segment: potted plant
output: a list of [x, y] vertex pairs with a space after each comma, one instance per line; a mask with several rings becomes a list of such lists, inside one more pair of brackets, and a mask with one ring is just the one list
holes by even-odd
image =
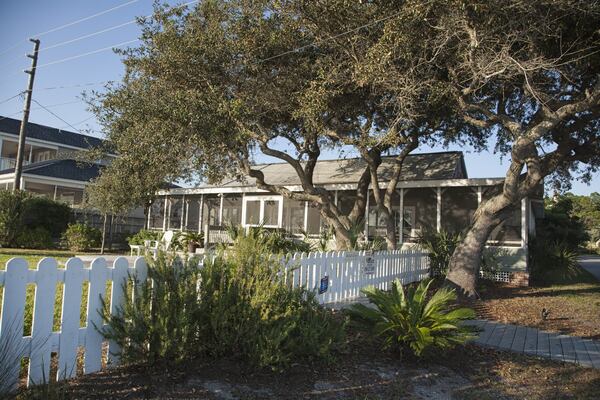
[[189, 253], [195, 253], [197, 248], [201, 247], [203, 243], [203, 239], [204, 237], [203, 233], [189, 232], [185, 232], [182, 237], [182, 243], [187, 249]]

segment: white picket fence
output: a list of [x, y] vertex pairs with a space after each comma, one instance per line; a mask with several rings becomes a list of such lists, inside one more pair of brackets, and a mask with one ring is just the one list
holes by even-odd
[[[102, 367], [104, 339], [96, 328], [103, 325], [101, 297], [104, 298], [108, 282], [112, 282], [110, 297], [110, 314], [117, 313], [125, 298], [124, 284], [129, 275], [136, 278], [132, 295], [136, 295], [136, 285], [145, 280], [147, 275], [147, 267], [143, 258], [136, 258], [130, 266], [126, 257], [119, 257], [109, 266], [103, 258], [96, 258], [88, 268], [77, 258], [68, 259], [64, 268], [59, 268], [55, 259], [43, 258], [35, 269], [31, 269], [25, 260], [17, 258], [8, 261], [5, 272], [0, 270], [0, 287], [4, 288], [0, 320], [0, 351], [8, 349], [12, 355], [0, 354], [0, 364], [12, 361], [6, 373], [9, 388], [17, 387], [22, 357], [29, 357], [28, 384], [35, 384], [49, 381], [51, 354], [58, 353], [58, 364], [57, 379], [71, 378], [77, 374], [77, 355], [83, 350], [83, 374], [99, 371]], [[421, 280], [428, 275], [427, 254], [418, 251], [398, 250], [375, 252], [336, 252], [297, 254], [285, 258], [285, 265], [294, 286], [301, 286], [317, 291], [319, 300], [322, 304], [351, 301], [360, 296], [360, 290], [370, 284], [385, 290], [396, 277], [405, 284]], [[31, 336], [23, 336], [27, 285], [35, 284]], [[58, 283], [63, 283], [62, 305], [60, 331], [53, 331], [56, 290]], [[107, 365], [118, 365], [120, 349], [116, 343], [108, 342]], [[83, 285], [88, 281], [87, 308], [84, 327], [80, 326]]]
[[429, 273], [428, 258], [426, 253], [416, 250], [392, 250], [375, 252], [365, 251], [355, 252], [349, 251], [294, 254], [287, 262], [287, 267], [293, 274], [293, 286], [300, 286], [316, 291], [320, 304], [328, 304], [350, 302], [361, 296], [361, 289], [371, 285], [384, 290], [388, 290], [395, 279], [399, 279], [404, 284], [419, 281], [427, 277]]

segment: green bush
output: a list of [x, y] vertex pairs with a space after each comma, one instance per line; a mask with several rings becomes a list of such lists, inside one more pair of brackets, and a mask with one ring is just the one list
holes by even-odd
[[431, 276], [433, 277], [446, 275], [448, 266], [452, 255], [458, 245], [462, 240], [461, 235], [442, 230], [439, 232], [432, 230], [425, 230], [422, 235], [418, 240], [419, 244], [428, 254], [430, 264]]
[[254, 365], [280, 369], [299, 359], [331, 358], [332, 351], [343, 341], [343, 325], [318, 304], [314, 294], [302, 288], [292, 288], [286, 283], [286, 277], [278, 257], [270, 257], [272, 246], [269, 238], [250, 234], [236, 239], [233, 249], [206, 263], [201, 273], [202, 283], [201, 297], [202, 317], [206, 319], [199, 325], [205, 329], [202, 335], [210, 355], [217, 356], [236, 354]]
[[75, 224], [69, 224], [63, 235], [63, 239], [67, 247], [72, 251], [86, 251], [92, 248], [100, 246], [102, 235], [100, 230], [84, 224], [77, 223]]
[[29, 200], [30, 196], [29, 194], [23, 191], [18, 191], [0, 190], [0, 246], [5, 247], [13, 246], [22, 228], [22, 219], [27, 200]]
[[161, 253], [148, 269], [148, 279], [142, 282], [133, 302], [129, 294], [118, 315], [109, 316], [108, 305], [105, 304], [107, 327], [99, 330], [105, 337], [115, 341], [123, 348], [122, 359], [126, 362], [141, 362], [153, 364], [160, 361], [171, 362], [178, 362], [198, 356], [203, 352], [204, 345], [201, 333], [197, 285], [199, 274], [197, 259], [193, 259], [183, 262]]
[[558, 242], [562, 247], [566, 247], [570, 250], [576, 250], [581, 246], [590, 238], [581, 219], [575, 215], [573, 208], [573, 199], [565, 196], [560, 196], [553, 200], [546, 200], [544, 218], [539, 221], [539, 226], [537, 230], [539, 233], [539, 239], [550, 246]]
[[20, 248], [39, 249], [48, 249], [54, 246], [51, 233], [46, 229], [42, 227], [31, 228], [25, 227], [19, 234], [15, 241], [15, 245]]
[[65, 203], [56, 201], [43, 197], [31, 197], [25, 203], [25, 207], [22, 220], [24, 228], [29, 229], [43, 228], [50, 233], [51, 237], [59, 239], [66, 229], [71, 217], [71, 208]]
[[241, 226], [228, 226], [227, 229], [229, 235], [235, 244], [238, 240], [245, 240], [246, 238], [251, 241], [258, 240], [265, 246], [269, 254], [285, 254], [299, 252], [299, 253], [311, 251], [311, 245], [301, 240], [290, 238], [284, 230], [280, 229], [269, 229], [261, 226], [255, 227], [245, 228]]
[[571, 249], [571, 245], [563, 242], [551, 242], [538, 238], [529, 242], [529, 262], [531, 273], [531, 278], [533, 282], [544, 284], [563, 283], [578, 277], [581, 272], [579, 268], [577, 259], [578, 255], [575, 251]]
[[129, 245], [143, 245], [145, 240], [155, 241], [160, 240], [163, 234], [162, 232], [143, 229], [138, 232], [126, 238]]
[[161, 255], [149, 268], [149, 280], [141, 285], [140, 294], [135, 300], [128, 299], [118, 317], [107, 317], [109, 327], [101, 331], [107, 338], [117, 341], [124, 349], [124, 359], [129, 362], [178, 362], [188, 358], [203, 356], [214, 357], [236, 357], [254, 366], [281, 369], [300, 359], [329, 359], [333, 350], [343, 342], [343, 323], [319, 305], [313, 293], [301, 288], [293, 288], [286, 284], [286, 276], [279, 261], [272, 257], [269, 237], [257, 235], [238, 236], [234, 248], [220, 251], [214, 260], [208, 260], [200, 270], [197, 266], [197, 259], [193, 258], [184, 263]]
[[362, 291], [376, 308], [369, 307], [363, 304], [355, 304], [346, 310], [352, 321], [359, 326], [368, 330], [383, 339], [384, 347], [402, 351], [408, 347], [415, 355], [421, 356], [433, 348], [447, 349], [475, 338], [472, 328], [461, 325], [461, 321], [475, 318], [475, 312], [468, 308], [451, 308], [456, 299], [455, 291], [444, 288], [440, 289], [427, 300], [427, 296], [432, 280], [425, 280], [405, 291], [400, 281], [396, 280], [392, 285], [392, 291], [385, 291], [371, 287]]

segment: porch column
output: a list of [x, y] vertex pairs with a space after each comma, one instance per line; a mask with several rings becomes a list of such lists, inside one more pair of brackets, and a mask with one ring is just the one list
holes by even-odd
[[57, 185], [54, 185], [54, 189], [53, 200], [56, 201], [57, 195]]
[[204, 200], [204, 196], [202, 193], [200, 198], [199, 205], [199, 212], [198, 229], [198, 233], [201, 233], [202, 231], [203, 210]]
[[400, 215], [399, 222], [399, 243], [401, 244], [403, 243], [403, 239], [404, 215], [404, 188], [400, 188], [399, 196], [400, 198], [400, 202], [399, 211]]
[[304, 215], [303, 227], [305, 234], [309, 235], [308, 234], [308, 218], [309, 206], [309, 202], [305, 200]]
[[528, 248], [528, 198], [524, 197], [521, 202], [521, 248]]
[[284, 200], [283, 196], [281, 196], [279, 201], [278, 202], [278, 228], [283, 228], [283, 206]]
[[33, 159], [32, 157], [33, 147], [34, 146], [30, 145], [30, 148], [28, 160], [31, 165]]
[[151, 227], [151, 214], [153, 203], [150, 203], [148, 207], [147, 222], [147, 229], [150, 229]]
[[441, 187], [437, 187], [439, 188], [436, 188], [437, 199], [436, 220], [436, 227], [438, 234], [441, 230], [441, 218], [442, 198], [442, 192]]
[[369, 211], [370, 195], [368, 189], [367, 191], [366, 207], [365, 224], [364, 231], [366, 239], [368, 240], [369, 232]]
[[[184, 219], [187, 206], [186, 200], [185, 199], [185, 195], [183, 195], [181, 201], [181, 208], [180, 227], [180, 231], [183, 231], [184, 225]], [[185, 204], [185, 208], [184, 206]]]
[[483, 187], [479, 186], [477, 188], [477, 195], [478, 207], [481, 204], [482, 200], [482, 188]]
[[189, 220], [189, 206], [190, 200], [186, 200], [186, 207], [185, 212], [186, 210], [185, 218], [185, 222], [184, 226], [186, 229], [187, 231], [187, 228]]
[[224, 195], [222, 192], [220, 195], [220, 199], [219, 218], [219, 225], [222, 226], [223, 222], [223, 213], [224, 199]]
[[167, 223], [168, 207], [169, 201], [168, 196], [165, 196], [164, 204], [163, 217], [163, 231], [166, 231], [167, 229]]
[[338, 204], [338, 190], [335, 190], [334, 193], [334, 203], [336, 206], [337, 208]]
[[241, 226], [245, 228], [246, 226], [246, 215], [247, 211], [245, 197], [245, 193], [242, 193], [242, 202], [241, 221]]

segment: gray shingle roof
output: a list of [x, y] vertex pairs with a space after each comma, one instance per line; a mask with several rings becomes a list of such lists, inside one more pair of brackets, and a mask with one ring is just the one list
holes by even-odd
[[[71, 159], [58, 159], [47, 161], [39, 162], [27, 165], [23, 167], [23, 173], [25, 174], [49, 177], [73, 180], [83, 182], [87, 182], [99, 175], [102, 166], [95, 164], [80, 163]], [[0, 175], [6, 174], [14, 172], [14, 168], [0, 171]]]
[[[85, 149], [99, 146], [103, 143], [102, 139], [94, 137], [37, 124], [29, 122], [27, 125], [27, 137], [64, 145]], [[13, 135], [18, 136], [21, 122], [20, 120], [0, 116], [0, 132], [7, 133]]]
[[[468, 178], [462, 152], [458, 151], [426, 153], [411, 154], [405, 160], [400, 179], [404, 181], [458, 179]], [[348, 159], [324, 160], [317, 162], [313, 179], [315, 184], [352, 184], [357, 183], [366, 165], [362, 158], [350, 158]], [[266, 183], [281, 185], [299, 185], [300, 181], [294, 169], [287, 163], [258, 164], [254, 167], [264, 172]], [[389, 180], [393, 167], [393, 157], [384, 157], [379, 172], [382, 182]], [[245, 182], [229, 181], [216, 186], [236, 187], [241, 186], [254, 186], [255, 182], [253, 178], [247, 178]]]

